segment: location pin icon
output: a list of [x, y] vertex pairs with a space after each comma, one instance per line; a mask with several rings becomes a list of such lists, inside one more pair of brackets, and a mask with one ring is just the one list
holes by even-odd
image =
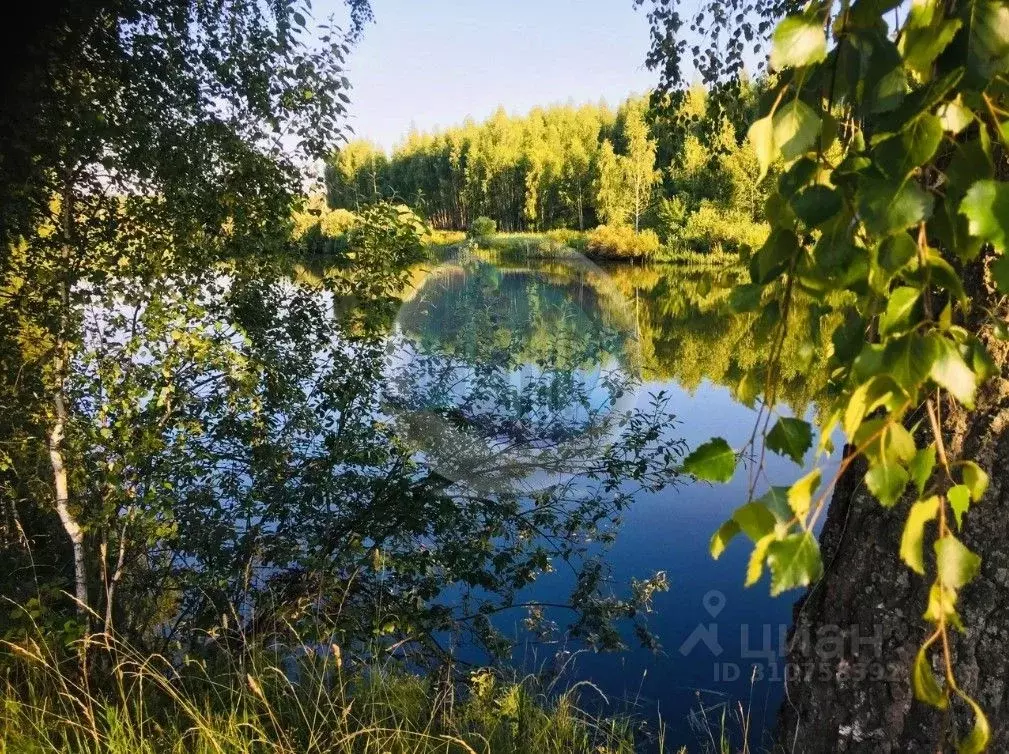
[[720, 590], [710, 590], [702, 597], [702, 605], [712, 618], [716, 618], [723, 609], [726, 603], [726, 597]]

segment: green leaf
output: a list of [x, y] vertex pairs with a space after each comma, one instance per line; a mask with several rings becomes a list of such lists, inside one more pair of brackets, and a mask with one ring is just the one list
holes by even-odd
[[720, 526], [711, 539], [709, 547], [712, 557], [717, 560], [724, 551], [728, 543], [736, 536], [740, 533], [741, 529], [737, 521], [730, 519]]
[[767, 435], [766, 440], [767, 447], [780, 455], [790, 457], [796, 464], [801, 464], [805, 454], [812, 445], [812, 432], [810, 424], [802, 420], [788, 417], [784, 417], [779, 419]]
[[1003, 253], [1009, 251], [1009, 184], [992, 180], [980, 180], [973, 184], [960, 204], [959, 212], [968, 218], [968, 230], [971, 235], [990, 243], [999, 251]]
[[948, 490], [947, 495], [947, 499], [954, 514], [956, 520], [957, 528], [962, 530], [962, 523], [963, 515], [969, 510], [970, 502], [970, 492], [967, 486], [963, 485], [955, 485]]
[[770, 281], [779, 275], [788, 265], [790, 261], [799, 251], [799, 239], [793, 231], [777, 228], [771, 232], [763, 245], [757, 252], [753, 260], [757, 277], [753, 282], [762, 284]]
[[891, 507], [899, 500], [909, 480], [909, 474], [904, 468], [896, 464], [874, 463], [865, 475], [866, 485], [870, 492], [886, 507]]
[[926, 163], [935, 153], [943, 137], [943, 128], [937, 116], [926, 113], [918, 117], [903, 129], [899, 134], [880, 143], [873, 149], [873, 155], [877, 163], [886, 174], [895, 179], [902, 180], [914, 169]]
[[1004, 2], [997, 0], [976, 0], [963, 6], [966, 16], [965, 23], [969, 32], [967, 48], [967, 64], [968, 70], [977, 83], [986, 83], [992, 76], [1009, 71], [1009, 9]]
[[920, 290], [910, 287], [900, 287], [891, 292], [887, 306], [879, 321], [879, 331], [881, 335], [886, 335], [906, 327], [910, 322], [912, 313], [920, 296]]
[[[929, 278], [932, 283], [945, 289], [964, 305], [968, 302], [960, 274], [942, 256], [939, 252], [934, 249], [928, 248], [925, 254], [925, 268], [928, 274], [928, 278], [919, 278], [923, 284]], [[908, 274], [908, 278], [913, 277]]]
[[872, 28], [878, 24], [878, 18], [900, 4], [899, 0], [857, 0], [851, 5], [848, 15], [848, 23], [856, 27]]
[[842, 208], [842, 200], [840, 195], [837, 191], [819, 184], [803, 189], [791, 199], [790, 204], [796, 216], [809, 227], [817, 227], [837, 214]]
[[767, 555], [767, 551], [771, 543], [775, 541], [775, 533], [770, 533], [765, 536], [755, 543], [755, 546], [749, 558], [746, 576], [745, 585], [747, 587], [751, 586], [760, 580], [763, 570], [763, 565]]
[[901, 423], [893, 422], [884, 431], [881, 442], [881, 455], [886, 462], [898, 462], [905, 465], [913, 459], [916, 453], [916, 445], [910, 432]]
[[976, 379], [973, 371], [968, 367], [955, 344], [940, 336], [929, 336], [936, 348], [936, 357], [932, 364], [930, 376], [936, 383], [947, 390], [963, 405], [968, 408], [973, 408], [973, 402], [976, 389]]
[[774, 531], [777, 520], [771, 511], [764, 505], [756, 501], [752, 501], [741, 506], [733, 513], [732, 520], [737, 523], [741, 531], [755, 543], [768, 534]]
[[800, 100], [794, 98], [778, 109], [773, 116], [773, 143], [785, 161], [791, 161], [801, 156], [814, 145], [819, 134], [820, 119], [809, 106]]
[[966, 547], [954, 535], [947, 535], [935, 541], [934, 546], [936, 555], [939, 581], [944, 586], [950, 589], [957, 590], [974, 579], [978, 573], [981, 563], [981, 558]]
[[[899, 48], [908, 66], [920, 74], [928, 74], [935, 60], [953, 39], [962, 24], [958, 19], [941, 20], [932, 18], [933, 10], [937, 4], [931, 0], [919, 0], [913, 4], [909, 16], [909, 20], [903, 31], [900, 41]], [[924, 14], [928, 14], [928, 21], [923, 18]]]
[[900, 394], [900, 389], [890, 376], [883, 374], [875, 376], [860, 386], [852, 393], [845, 410], [843, 428], [848, 438], [853, 438], [859, 426], [867, 415], [871, 414], [878, 407], [891, 404], [896, 396]]
[[813, 471], [805, 475], [794, 483], [788, 490], [788, 505], [800, 521], [804, 521], [811, 505], [812, 497], [821, 482], [821, 469], [814, 469]]
[[1005, 253], [991, 263], [990, 269], [992, 276], [999, 291], [1004, 294], [1009, 294], [1009, 253]]
[[957, 744], [957, 754], [982, 754], [988, 747], [990, 736], [990, 726], [984, 711], [972, 698], [962, 696], [972, 708], [975, 718], [975, 722], [971, 732], [966, 738]]
[[877, 256], [878, 265], [888, 274], [883, 283], [888, 283], [891, 278], [904, 267], [916, 256], [918, 248], [913, 239], [906, 233], [899, 233], [884, 239], [879, 246]]
[[926, 485], [934, 469], [936, 461], [936, 448], [934, 442], [928, 446], [918, 450], [908, 467], [912, 480], [915, 484], [919, 495], [923, 494]]
[[934, 203], [934, 197], [912, 181], [906, 181], [898, 184], [888, 180], [876, 179], [868, 179], [864, 183], [858, 197], [859, 212], [868, 230], [877, 235], [888, 235], [908, 228], [928, 218], [931, 214]]
[[734, 398], [740, 403], [748, 407], [753, 408], [756, 400], [763, 388], [763, 382], [760, 376], [751, 371], [745, 373], [737, 385]]
[[988, 487], [989, 481], [989, 476], [979, 465], [972, 461], [966, 461], [963, 463], [962, 474], [963, 483], [969, 490], [971, 499], [975, 502], [981, 501]]
[[932, 668], [927, 655], [928, 646], [923, 646], [919, 650], [915, 658], [912, 675], [912, 683], [915, 696], [918, 700], [944, 710], [948, 703], [947, 697], [936, 681]]
[[773, 117], [769, 116], [755, 121], [748, 130], [748, 137], [754, 149], [760, 170], [758, 178], [758, 182], [762, 181], [777, 155], [774, 139]]
[[773, 35], [769, 62], [772, 69], [779, 71], [788, 67], [801, 67], [820, 62], [826, 58], [826, 40], [822, 21], [806, 16], [789, 16], [779, 23]]
[[941, 124], [944, 130], [953, 134], [957, 134], [964, 130], [974, 120], [974, 114], [968, 107], [964, 105], [960, 96], [953, 100], [949, 101], [941, 105], [937, 113]]
[[953, 206], [966, 195], [967, 191], [979, 180], [994, 178], [994, 165], [991, 152], [982, 139], [975, 138], [964, 141], [962, 136], [954, 146], [954, 153], [945, 171], [948, 186], [947, 197], [954, 202]]
[[912, 570], [921, 575], [925, 573], [923, 550], [924, 527], [926, 523], [936, 518], [940, 504], [940, 499], [935, 497], [913, 503], [907, 519], [902, 536], [900, 548], [900, 557]]
[[892, 111], [903, 103], [908, 90], [907, 75], [902, 66], [895, 66], [883, 75], [879, 77], [869, 100], [871, 113], [884, 113]]
[[776, 596], [787, 590], [808, 585], [818, 580], [822, 575], [822, 562], [819, 547], [813, 535], [807, 532], [792, 534], [779, 541], [771, 542], [767, 550], [767, 560], [771, 570], [771, 595]]
[[842, 362], [849, 362], [858, 354], [866, 340], [866, 322], [855, 312], [850, 310], [846, 313], [844, 322], [835, 329], [831, 336], [835, 356]]
[[786, 523], [792, 520], [793, 513], [788, 503], [788, 496], [789, 488], [781, 486], [771, 486], [767, 492], [756, 501], [765, 506], [774, 516], [779, 523]]
[[882, 353], [881, 366], [908, 395], [912, 395], [927, 378], [938, 353], [938, 347], [932, 338], [925, 337], [917, 333], [910, 333], [888, 343]]
[[916, 88], [905, 98], [898, 108], [884, 115], [879, 120], [877, 127], [877, 133], [894, 132], [899, 131], [904, 125], [920, 115], [933, 110], [950, 96], [963, 77], [965, 71], [961, 66], [947, 71], [942, 77], [934, 80], [927, 86]]
[[736, 456], [732, 449], [723, 438], [715, 438], [698, 447], [685, 458], [683, 465], [683, 470], [701, 480], [724, 483], [730, 480], [735, 472]]
[[962, 631], [963, 627], [962, 622], [955, 608], [957, 596], [955, 591], [944, 587], [940, 584], [934, 583], [930, 588], [927, 608], [922, 618], [935, 623], [945, 620]]

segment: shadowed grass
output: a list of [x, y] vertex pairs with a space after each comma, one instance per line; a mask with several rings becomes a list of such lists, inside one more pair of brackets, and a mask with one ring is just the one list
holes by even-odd
[[466, 683], [440, 686], [395, 664], [354, 666], [341, 660], [339, 646], [318, 652], [304, 646], [293, 652], [254, 651], [239, 658], [218, 654], [216, 661], [183, 657], [145, 656], [128, 647], [99, 637], [85, 649], [92, 671], [82, 675], [79, 656], [62, 657], [38, 642], [4, 643], [3, 676], [0, 680], [0, 752], [14, 754], [69, 752], [76, 754], [129, 754], [261, 752], [265, 754], [391, 754], [406, 753], [482, 754], [492, 752], [621, 754], [634, 751], [634, 722], [626, 717], [598, 718], [578, 707], [578, 687], [554, 695], [534, 677], [508, 681], [487, 670], [475, 672]]

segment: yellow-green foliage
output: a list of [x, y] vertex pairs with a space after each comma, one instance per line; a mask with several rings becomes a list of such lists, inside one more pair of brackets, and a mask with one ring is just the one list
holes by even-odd
[[335, 237], [347, 231], [354, 223], [356, 219], [353, 213], [345, 209], [332, 210], [327, 206], [325, 197], [316, 195], [308, 197], [300, 210], [294, 212], [292, 216], [292, 235], [297, 241], [303, 238], [309, 233], [314, 231], [330, 237]]
[[346, 233], [357, 224], [357, 215], [343, 208], [333, 209], [328, 208], [325, 197], [311, 196], [305, 200], [304, 206], [292, 215], [292, 236], [308, 253], [333, 253], [342, 247], [342, 241]]
[[581, 251], [585, 250], [587, 246], [587, 234], [583, 231], [564, 229], [551, 230], [546, 233], [547, 237], [553, 242], [561, 246]]
[[355, 224], [357, 219], [353, 212], [339, 208], [334, 210], [325, 209], [319, 219], [320, 229], [325, 236], [334, 237], [346, 232]]
[[484, 216], [479, 216], [470, 224], [469, 235], [475, 238], [483, 238], [491, 236], [497, 232], [497, 224], [494, 219]]
[[698, 251], [710, 250], [714, 252], [739, 250], [744, 244], [754, 249], [759, 248], [767, 238], [770, 229], [767, 223], [755, 222], [746, 213], [734, 208], [719, 207], [710, 202], [702, 202], [696, 211], [688, 215], [681, 234], [681, 240], [688, 248]]
[[466, 681], [446, 685], [403, 670], [397, 663], [351, 667], [341, 660], [338, 646], [321, 652], [306, 645], [284, 653], [261, 651], [234, 658], [170, 660], [159, 655], [147, 656], [120, 645], [90, 647], [96, 666], [116, 668], [103, 680], [82, 681], [75, 660], [61, 661], [36, 643], [8, 648], [0, 690], [0, 754], [214, 754], [248, 752], [267, 754], [496, 754], [623, 754], [635, 751], [632, 724], [626, 717], [596, 718], [578, 709], [575, 690], [559, 694], [532, 677], [509, 681], [483, 670]]
[[589, 233], [585, 250], [592, 256], [600, 258], [627, 259], [649, 258], [657, 254], [662, 246], [656, 233], [650, 229], [636, 233], [632, 227], [624, 225], [601, 225]]
[[424, 237], [424, 242], [426, 246], [443, 247], [451, 246], [460, 243], [466, 239], [466, 234], [461, 231], [441, 230], [432, 228], [427, 231]]

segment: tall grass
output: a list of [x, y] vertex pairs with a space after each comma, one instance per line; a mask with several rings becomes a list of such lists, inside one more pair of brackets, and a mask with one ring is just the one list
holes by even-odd
[[[161, 754], [166, 753], [219, 754], [241, 752], [272, 754], [478, 754], [502, 752], [521, 754], [622, 754], [635, 750], [634, 722], [628, 717], [603, 718], [588, 714], [578, 707], [578, 687], [555, 695], [534, 676], [507, 681], [487, 670], [474, 673], [466, 684], [440, 683], [406, 671], [399, 663], [356, 665], [342, 661], [339, 646], [319, 652], [303, 645], [297, 652], [258, 650], [238, 656], [217, 652], [215, 659], [147, 655], [115, 641], [94, 637], [72, 657], [38, 642], [4, 643], [3, 674], [0, 683], [0, 752], [14, 754]], [[91, 670], [83, 673], [80, 658], [86, 657]]]

